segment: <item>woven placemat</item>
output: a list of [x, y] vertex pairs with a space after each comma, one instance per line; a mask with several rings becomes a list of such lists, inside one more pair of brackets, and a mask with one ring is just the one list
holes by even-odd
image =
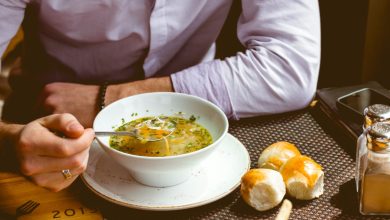
[[[241, 141], [247, 148], [250, 154], [252, 168], [257, 167], [257, 159], [264, 148], [277, 141], [288, 141], [295, 144], [302, 153], [311, 157], [324, 167], [325, 181], [324, 193], [320, 198], [309, 201], [302, 201], [290, 199], [293, 203], [293, 208], [290, 219], [368, 219], [368, 217], [361, 216], [358, 211], [357, 195], [354, 180], [354, 161], [353, 154], [346, 150], [355, 146], [346, 146], [342, 147], [320, 126], [309, 112], [305, 111], [281, 116], [255, 118], [231, 122], [229, 132]], [[121, 207], [104, 201], [91, 194], [85, 195], [86, 191], [83, 197], [98, 206], [108, 219], [144, 219], [274, 219], [277, 213], [278, 208], [263, 212], [257, 211], [245, 204], [240, 196], [239, 189], [236, 190], [222, 199], [204, 206], [186, 210], [164, 212], [142, 211]], [[370, 217], [370, 219], [380, 219], [380, 217]]]

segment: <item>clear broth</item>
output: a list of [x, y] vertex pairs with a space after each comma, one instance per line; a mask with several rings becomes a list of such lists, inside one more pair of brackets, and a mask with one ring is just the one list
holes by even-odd
[[[168, 116], [162, 116], [163, 120], [175, 125], [174, 131], [168, 136], [164, 137], [159, 141], [147, 142], [149, 141], [143, 141], [131, 136], [110, 136], [110, 147], [126, 153], [143, 156], [161, 157], [184, 154], [196, 151], [205, 147], [212, 143], [212, 137], [207, 129], [195, 122], [194, 116], [189, 119], [187, 119], [180, 117]], [[141, 123], [156, 117], [143, 117], [124, 124], [117, 128], [116, 131], [127, 131], [131, 130]], [[160, 135], [164, 136], [164, 132], [156, 132], [156, 130], [152, 131], [144, 129], [141, 134], [142, 136]]]

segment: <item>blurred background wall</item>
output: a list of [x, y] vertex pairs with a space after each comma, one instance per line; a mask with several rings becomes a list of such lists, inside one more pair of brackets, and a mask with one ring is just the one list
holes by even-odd
[[368, 13], [365, 37], [362, 72], [363, 80], [377, 80], [390, 89], [390, 0], [370, 0], [368, 6]]
[[390, 0], [320, 0], [322, 35], [322, 57], [319, 82], [318, 86], [323, 87], [348, 85], [373, 80], [377, 81], [387, 88], [390, 88]]
[[362, 65], [364, 49], [365, 33], [368, 9], [367, 5], [368, 1], [364, 0], [320, 0], [321, 26], [322, 36], [322, 48], [320, 74], [318, 85], [319, 88], [337, 86], [342, 86], [352, 84], [359, 84], [362, 80]]

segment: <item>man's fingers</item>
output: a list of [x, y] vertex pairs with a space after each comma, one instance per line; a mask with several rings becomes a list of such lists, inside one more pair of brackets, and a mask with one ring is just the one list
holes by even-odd
[[[26, 125], [19, 133], [15, 143], [16, 150], [18, 157], [21, 172], [32, 179], [36, 184], [54, 191], [58, 191], [70, 185], [77, 177], [81, 173], [86, 169], [88, 158], [89, 148], [95, 136], [92, 128], [85, 129], [72, 114], [57, 114], [41, 118]], [[70, 170], [72, 175], [66, 173], [62, 173], [63, 170]]]
[[65, 178], [61, 171], [57, 172], [44, 173], [35, 175], [30, 177], [33, 182], [39, 186], [46, 188], [52, 191], [57, 192], [67, 187], [82, 173], [78, 170], [69, 170], [72, 175], [72, 177], [68, 179]]
[[81, 173], [86, 169], [87, 165], [89, 152], [89, 147], [83, 151], [70, 157], [66, 158], [57, 158], [42, 156], [37, 156], [26, 159], [20, 161], [20, 168], [22, 173], [27, 176], [31, 176], [44, 173], [56, 172], [60, 172], [62, 170], [66, 169], [70, 169], [75, 170]]
[[66, 113], [62, 114], [56, 114], [45, 117], [39, 120], [42, 126], [43, 126], [49, 129], [49, 130], [53, 130], [59, 132], [65, 136], [67, 137], [76, 138], [83, 134], [84, 130], [84, 128], [73, 115]]
[[[42, 156], [64, 158], [69, 157], [78, 153], [84, 150], [90, 146], [92, 141], [94, 137], [94, 133], [92, 129], [85, 129], [83, 135], [77, 138], [63, 138], [58, 136], [53, 133], [43, 129], [38, 129], [34, 130], [31, 130], [22, 137], [20, 142], [19, 153], [28, 157], [31, 154]], [[36, 137], [33, 139], [28, 139], [31, 137]]]
[[39, 149], [42, 150], [38, 153], [42, 156], [55, 157], [64, 158], [72, 156], [84, 150], [89, 148], [94, 138], [94, 131], [91, 129], [85, 129], [83, 135], [78, 138], [73, 138], [73, 139], [57, 137], [57, 136], [51, 137], [56, 140], [48, 140], [51, 138], [47, 139], [48, 143], [42, 143], [41, 147], [42, 146], [46, 146]]

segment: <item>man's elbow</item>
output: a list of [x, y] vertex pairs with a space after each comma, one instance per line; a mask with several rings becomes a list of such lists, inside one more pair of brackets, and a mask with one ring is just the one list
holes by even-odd
[[290, 110], [297, 110], [305, 108], [309, 105], [315, 96], [317, 85], [318, 78], [319, 74], [320, 56], [313, 55], [311, 58], [302, 59], [299, 66], [295, 68], [290, 68], [291, 76], [289, 86], [286, 87], [286, 91], [284, 92], [285, 96], [285, 101], [293, 108]]
[[285, 97], [284, 102], [287, 107], [288, 111], [300, 110], [301, 109], [306, 108], [310, 104], [313, 99], [315, 95], [316, 90], [316, 86], [314, 85], [306, 85], [302, 84], [295, 87], [290, 87], [285, 92], [286, 96]]

